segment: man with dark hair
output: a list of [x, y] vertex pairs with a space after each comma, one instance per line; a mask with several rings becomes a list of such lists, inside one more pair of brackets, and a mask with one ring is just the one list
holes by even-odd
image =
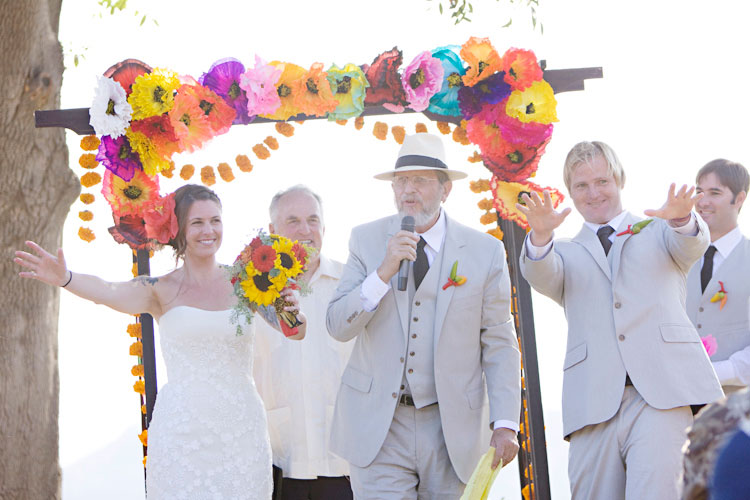
[[706, 337], [710, 335], [716, 339], [717, 350], [710, 358], [725, 392], [730, 393], [750, 384], [750, 240], [743, 236], [738, 226], [738, 216], [746, 198], [750, 183], [750, 176], [743, 165], [723, 159], [718, 159], [710, 162], [700, 169], [696, 177], [697, 191], [704, 196], [696, 204], [697, 211], [709, 227], [711, 244], [703, 257], [690, 270], [687, 285], [687, 310], [690, 318], [701, 336]]

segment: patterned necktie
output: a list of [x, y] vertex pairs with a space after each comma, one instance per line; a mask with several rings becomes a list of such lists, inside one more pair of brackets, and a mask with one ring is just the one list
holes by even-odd
[[415, 282], [415, 291], [419, 287], [429, 268], [429, 263], [424, 249], [426, 242], [420, 235], [420, 239], [417, 245], [416, 255], [416, 259], [413, 265], [413, 271]]
[[615, 231], [610, 225], [606, 225], [601, 227], [597, 231], [597, 237], [598, 237], [606, 255], [607, 255], [612, 245], [612, 243], [608, 237]]
[[704, 260], [700, 275], [701, 281], [701, 289], [703, 293], [705, 290], [712, 277], [713, 265], [713, 259], [715, 252], [716, 254], [717, 249], [714, 245], [710, 245], [706, 251], [704, 255]]

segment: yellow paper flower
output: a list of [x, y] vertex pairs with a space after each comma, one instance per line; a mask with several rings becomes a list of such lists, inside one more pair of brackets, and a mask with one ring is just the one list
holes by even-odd
[[307, 71], [300, 66], [290, 63], [286, 63], [278, 61], [271, 61], [270, 65], [282, 70], [282, 74], [276, 84], [277, 90], [281, 103], [278, 109], [272, 115], [261, 115], [262, 117], [277, 120], [281, 120], [285, 121], [301, 112], [295, 103], [294, 87], [296, 82], [300, 80], [306, 75]]
[[516, 91], [512, 92], [508, 99], [506, 107], [506, 113], [510, 116], [516, 118], [524, 123], [532, 122], [546, 124], [558, 121], [556, 113], [556, 106], [557, 104], [552, 87], [545, 81], [535, 81], [530, 87], [523, 91]]
[[145, 135], [139, 132], [134, 132], [128, 128], [126, 135], [129, 141], [131, 149], [139, 155], [144, 171], [148, 176], [152, 177], [163, 170], [169, 169], [171, 165], [170, 159], [159, 155], [156, 148], [151, 140]]
[[145, 73], [138, 76], [132, 86], [132, 92], [128, 97], [128, 102], [133, 109], [132, 119], [138, 120], [163, 114], [171, 110], [174, 103], [174, 93], [181, 85], [176, 73], [164, 69], [156, 68], [150, 73]]
[[277, 252], [276, 260], [274, 264], [275, 268], [280, 269], [285, 276], [284, 281], [285, 282], [287, 278], [294, 278], [303, 271], [303, 264], [296, 258], [292, 249], [294, 242], [287, 238], [279, 238], [273, 242], [273, 249]]
[[505, 220], [512, 220], [525, 229], [529, 228], [525, 215], [521, 211], [516, 208], [516, 203], [521, 203], [521, 194], [526, 193], [537, 192], [540, 197], [545, 189], [549, 191], [555, 209], [561, 203], [564, 197], [557, 189], [543, 187], [528, 181], [520, 183], [499, 181], [494, 178], [491, 182], [492, 190], [494, 194], [494, 204], [498, 215]]

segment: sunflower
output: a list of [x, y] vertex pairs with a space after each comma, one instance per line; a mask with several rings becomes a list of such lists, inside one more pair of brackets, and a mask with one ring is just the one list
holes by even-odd
[[115, 216], [120, 217], [128, 215], [140, 216], [148, 203], [158, 198], [159, 186], [157, 177], [151, 178], [140, 170], [136, 170], [130, 181], [125, 181], [107, 169], [104, 174], [102, 193], [109, 203]]
[[519, 119], [522, 123], [534, 122], [546, 124], [558, 121], [556, 113], [556, 100], [554, 96], [554, 89], [544, 80], [534, 82], [525, 91], [513, 91], [507, 101], [506, 110], [508, 116]]
[[275, 268], [280, 270], [285, 279], [288, 278], [294, 278], [303, 271], [303, 265], [297, 258], [294, 249], [294, 242], [288, 238], [278, 237], [273, 244], [273, 248], [276, 252]]
[[[271, 278], [268, 272], [260, 273], [257, 274], [248, 272], [248, 278], [240, 282], [242, 288], [245, 296], [251, 304], [256, 304], [262, 306], [267, 306], [271, 304], [280, 296], [280, 292], [278, 288], [278, 278]], [[253, 264], [248, 264], [249, 269]]]
[[172, 107], [174, 102], [174, 94], [180, 83], [176, 73], [166, 70], [157, 68], [151, 73], [146, 73], [137, 77], [132, 87], [132, 92], [128, 97], [127, 101], [132, 106], [133, 112], [133, 119], [141, 119], [162, 114], [169, 111]]

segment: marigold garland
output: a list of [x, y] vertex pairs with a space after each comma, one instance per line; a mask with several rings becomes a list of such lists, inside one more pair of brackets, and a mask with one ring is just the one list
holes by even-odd
[[143, 337], [142, 336], [142, 327], [140, 323], [131, 323], [133, 324], [128, 324], [126, 330], [130, 337], [139, 338]]
[[335, 120], [335, 123], [339, 125], [344, 126], [347, 124], [348, 120], [346, 119], [339, 119]]
[[180, 172], [180, 177], [185, 180], [189, 180], [194, 175], [195, 169], [194, 165], [190, 164], [185, 164], [182, 168]]
[[496, 227], [486, 231], [489, 234], [493, 236], [499, 240], [503, 239], [504, 234], [500, 227], [496, 225]]
[[489, 191], [491, 188], [490, 181], [486, 179], [480, 179], [476, 181], [470, 181], [470, 190], [475, 193], [480, 193], [485, 191]]
[[236, 155], [235, 161], [239, 169], [243, 172], [252, 172], [253, 166], [249, 159], [246, 155]]
[[427, 126], [423, 123], [420, 122], [415, 125], [415, 132], [418, 133], [427, 133], [428, 131]]
[[87, 222], [92, 220], [93, 218], [93, 214], [92, 212], [88, 210], [83, 210], [85, 211], [79, 211], [78, 215], [81, 220]]
[[276, 131], [286, 137], [290, 137], [294, 135], [294, 126], [287, 122], [276, 122], [275, 127]]
[[131, 369], [131, 374], [134, 376], [139, 377], [143, 377], [144, 375], [144, 365], [142, 364], [136, 364], [138, 365], [134, 365]]
[[98, 167], [99, 163], [96, 159], [96, 155], [91, 153], [83, 153], [79, 158], [79, 165], [86, 169], [92, 169]]
[[80, 227], [78, 233], [79, 238], [87, 242], [89, 242], [93, 241], [96, 237], [91, 229], [83, 227]]
[[82, 176], [81, 175], [80, 182], [84, 187], [89, 188], [95, 185], [100, 183], [102, 179], [101, 175], [95, 172], [88, 172]]
[[217, 167], [220, 177], [226, 182], [230, 182], [235, 179], [235, 177], [229, 164], [222, 162]]
[[360, 116], [361, 117], [357, 117], [354, 122], [355, 128], [356, 130], [360, 130], [363, 128], [364, 124], [364, 118]]
[[90, 204], [94, 202], [95, 201], [95, 197], [93, 194], [89, 193], [82, 193], [79, 197], [80, 201], [85, 204]]
[[450, 124], [451, 123], [438, 121], [437, 123], [437, 127], [440, 133], [444, 135], [447, 135], [451, 133], [451, 128]]
[[374, 124], [373, 130], [373, 134], [377, 139], [381, 140], [385, 140], [387, 136], [388, 130], [388, 125], [379, 121]]
[[204, 185], [209, 186], [216, 184], [216, 179], [213, 167], [211, 166], [203, 166], [200, 173], [201, 177], [201, 181]]
[[80, 142], [80, 146], [82, 150], [89, 151], [94, 151], [98, 149], [100, 142], [99, 138], [95, 135], [89, 135], [82, 138]]
[[149, 430], [145, 429], [138, 435], [139, 439], [144, 447], [148, 446], [147, 445], [148, 431]]
[[129, 354], [133, 356], [135, 356], [142, 357], [143, 353], [143, 347], [142, 342], [138, 341], [137, 341], [133, 343], [132, 343], [129, 349]]
[[471, 156], [467, 158], [467, 161], [471, 163], [475, 163], [482, 162], [482, 157], [480, 153], [476, 151]]
[[278, 140], [274, 137], [273, 136], [269, 136], [265, 138], [263, 142], [272, 150], [278, 150], [279, 146]]
[[465, 122], [462, 121], [461, 125], [456, 127], [453, 131], [452, 137], [454, 141], [459, 143], [463, 145], [468, 145], [472, 142], [469, 140], [465, 126]]
[[252, 149], [257, 158], [261, 160], [264, 160], [270, 157], [270, 153], [266, 147], [262, 144], [256, 144]]
[[401, 126], [395, 126], [390, 129], [395, 140], [398, 144], [403, 144], [406, 135], [405, 128]]
[[172, 178], [176, 167], [175, 162], [170, 160], [170, 166], [160, 172], [162, 176], [166, 177], [167, 178]]

